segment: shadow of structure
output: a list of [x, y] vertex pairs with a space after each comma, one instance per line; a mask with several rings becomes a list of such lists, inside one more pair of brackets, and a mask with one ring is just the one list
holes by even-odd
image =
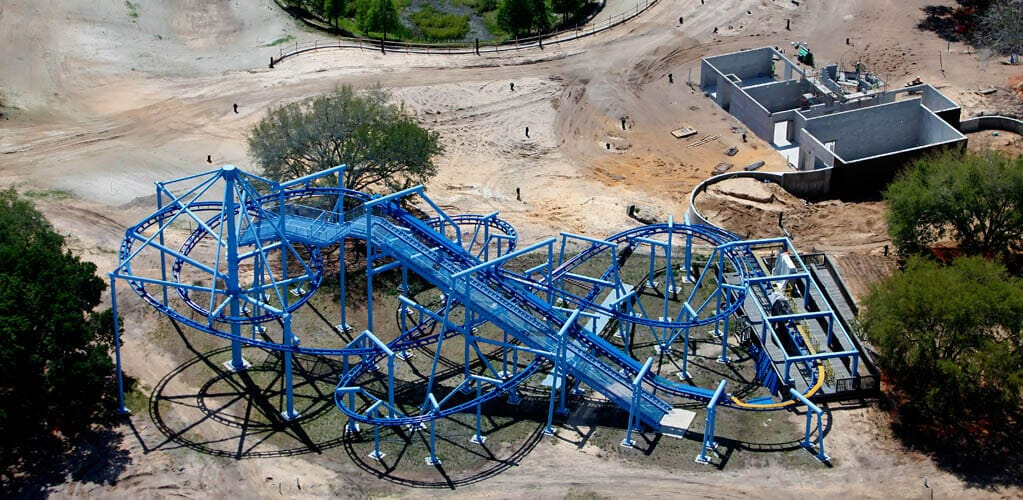
[[[283, 365], [280, 353], [248, 347], [244, 348], [244, 355], [253, 365], [245, 371], [231, 372], [221, 364], [231, 358], [230, 346], [199, 353], [179, 328], [181, 340], [194, 356], [167, 374], [156, 384], [148, 401], [148, 416], [163, 436], [151, 443], [128, 423], [145, 452], [185, 448], [204, 454], [241, 459], [321, 454], [328, 450], [342, 447], [355, 464], [367, 472], [382, 479], [412, 487], [453, 488], [490, 478], [516, 465], [539, 442], [543, 425], [537, 415], [545, 414], [546, 402], [525, 398], [521, 406], [506, 411], [526, 415], [525, 428], [533, 428], [525, 437], [511, 444], [501, 443], [500, 450], [468, 442], [474, 431], [470, 416], [445, 419], [444, 431], [437, 434], [437, 444], [446, 454], [457, 453], [466, 456], [467, 467], [453, 467], [467, 472], [434, 466], [440, 478], [436, 481], [423, 480], [423, 470], [407, 471], [397, 467], [403, 455], [428, 449], [429, 432], [410, 432], [401, 428], [381, 429], [393, 446], [397, 445], [401, 451], [380, 462], [365, 458], [362, 448], [372, 447], [373, 437], [372, 428], [364, 425], [362, 433], [346, 433], [347, 418], [335, 407], [333, 395], [342, 366], [340, 361], [328, 358], [299, 355], [293, 357], [295, 410], [301, 417], [290, 421], [281, 416], [285, 396], [282, 384]], [[509, 418], [494, 419], [502, 413], [489, 411], [485, 417], [487, 432], [496, 432], [513, 425]]]

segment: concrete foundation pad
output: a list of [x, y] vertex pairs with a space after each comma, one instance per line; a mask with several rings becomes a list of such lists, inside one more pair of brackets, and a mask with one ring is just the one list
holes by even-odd
[[233, 373], [244, 371], [252, 367], [251, 363], [244, 359], [242, 359], [242, 366], [235, 366], [230, 359], [221, 364], [230, 372]]
[[684, 438], [688, 428], [691, 424], [695, 417], [695, 412], [683, 409], [674, 408], [660, 420], [661, 434], [663, 435], [680, 439]]
[[551, 374], [547, 374], [540, 384], [544, 387], [553, 387], [554, 390], [560, 390], [562, 380], [559, 377], [555, 382], [555, 377]]

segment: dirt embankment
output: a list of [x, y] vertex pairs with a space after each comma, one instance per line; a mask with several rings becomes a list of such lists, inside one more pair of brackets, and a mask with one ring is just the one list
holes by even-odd
[[747, 178], [726, 180], [709, 186], [707, 190], [696, 198], [697, 209], [712, 223], [739, 234], [757, 238], [782, 235], [779, 220], [790, 234], [795, 245], [803, 251], [818, 251], [876, 253], [883, 252], [883, 247], [890, 244], [885, 225], [885, 203], [880, 201], [852, 203], [835, 200], [813, 203], [793, 196], [778, 185]]

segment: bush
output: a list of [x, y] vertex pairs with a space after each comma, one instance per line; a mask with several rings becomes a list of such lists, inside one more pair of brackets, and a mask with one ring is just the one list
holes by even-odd
[[865, 301], [865, 311], [861, 318], [863, 331], [879, 351], [879, 363], [911, 423], [918, 425], [940, 424], [944, 428], [970, 432], [1019, 409], [1023, 384], [1023, 280], [1009, 277], [1001, 264], [976, 257], [962, 257], [947, 266], [920, 258], [911, 258], [905, 270], [892, 276], [873, 289]]
[[421, 10], [410, 15], [411, 20], [426, 39], [431, 40], [455, 40], [462, 39], [469, 30], [469, 16], [441, 12], [427, 5]]
[[965, 254], [1005, 257], [1013, 247], [1020, 248], [1023, 231], [1023, 158], [1011, 159], [998, 152], [979, 153], [950, 151], [942, 154], [921, 159], [888, 187], [885, 196], [889, 204], [888, 229], [893, 240], [903, 255], [927, 254], [933, 244], [950, 237]]
[[52, 449], [63, 447], [94, 423], [109, 415], [115, 404], [112, 384], [114, 372], [109, 352], [112, 336], [113, 320], [109, 310], [95, 312], [106, 284], [96, 276], [96, 266], [65, 251], [64, 240], [29, 202], [20, 198], [12, 188], [0, 193], [0, 430], [0, 467], [32, 466], [40, 459], [53, 458]]

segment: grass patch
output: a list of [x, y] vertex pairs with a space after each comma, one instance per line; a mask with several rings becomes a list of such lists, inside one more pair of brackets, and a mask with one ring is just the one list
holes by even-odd
[[511, 38], [510, 34], [502, 29], [499, 25], [496, 18], [497, 14], [497, 9], [486, 13], [482, 16], [485, 28], [493, 37], [495, 41], [505, 41]]
[[70, 192], [65, 190], [52, 189], [50, 190], [41, 190], [43, 191], [30, 190], [22, 194], [28, 198], [35, 199], [64, 200], [74, 197]]
[[125, 400], [125, 406], [135, 415], [145, 414], [148, 410], [150, 388], [144, 386], [139, 382], [135, 382], [124, 394]]
[[463, 38], [469, 30], [468, 15], [462, 15], [440, 12], [429, 5], [410, 15], [410, 19], [427, 40], [455, 40]]
[[264, 47], [271, 47], [276, 46], [287, 43], [295, 39], [291, 34], [278, 38], [264, 45]]
[[128, 12], [128, 16], [134, 23], [139, 18], [138, 3], [134, 3], [129, 0], [125, 0], [125, 4]]
[[498, 4], [496, 0], [451, 0], [451, 5], [459, 7], [465, 7], [472, 8], [477, 14], [482, 15], [487, 12], [496, 11]]

